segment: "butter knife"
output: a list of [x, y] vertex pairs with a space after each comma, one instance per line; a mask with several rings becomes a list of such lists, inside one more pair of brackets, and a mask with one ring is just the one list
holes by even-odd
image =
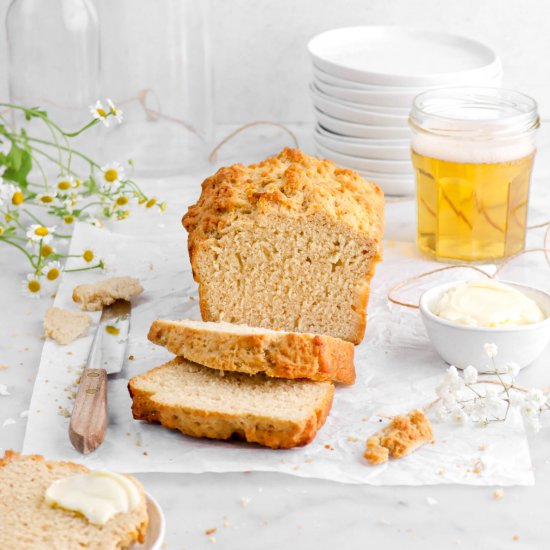
[[123, 300], [118, 300], [112, 304], [103, 308], [100, 320], [87, 361], [87, 365], [82, 373], [78, 390], [75, 399], [69, 427], [69, 438], [75, 449], [84, 454], [90, 453], [99, 447], [103, 442], [108, 423], [107, 383], [108, 375], [120, 372], [124, 363], [130, 323], [131, 305], [129, 301]]

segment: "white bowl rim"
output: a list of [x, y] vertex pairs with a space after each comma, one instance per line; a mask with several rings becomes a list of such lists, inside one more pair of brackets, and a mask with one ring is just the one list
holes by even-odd
[[[503, 334], [501, 333], [523, 332], [539, 328], [545, 325], [550, 325], [550, 314], [544, 320], [524, 325], [508, 327], [480, 327], [460, 324], [449, 321], [438, 316], [428, 307], [426, 303], [431, 294], [435, 293], [442, 290], [448, 290], [463, 283], [470, 281], [475, 279], [465, 279], [463, 280], [444, 283], [435, 286], [423, 292], [420, 298], [419, 307], [420, 312], [428, 318], [444, 326], [466, 331], [491, 334], [496, 333]], [[543, 295], [547, 298], [550, 304], [550, 293], [535, 286], [499, 279], [498, 282], [523, 289], [527, 289]]]
[[147, 491], [145, 491], [145, 495], [146, 501], [148, 506], [152, 506], [157, 511], [159, 519], [158, 531], [158, 535], [156, 539], [150, 542], [152, 544], [151, 548], [160, 548], [165, 539], [166, 533], [166, 521], [164, 513], [161, 507], [156, 499]]
[[[381, 130], [391, 132], [401, 133], [408, 136], [410, 135], [410, 129], [406, 127], [398, 127], [388, 126], [374, 125], [362, 123], [350, 122], [333, 116], [326, 113], [320, 109], [314, 106], [315, 114], [319, 113], [326, 118], [334, 120], [343, 125], [350, 125], [358, 129], [371, 129], [374, 131]], [[394, 138], [402, 140], [407, 138]]]
[[[410, 152], [411, 147], [410, 144], [410, 139], [404, 138], [364, 138], [335, 133], [325, 128], [320, 122], [316, 122], [314, 129], [315, 130], [315, 134], [327, 137], [332, 139], [353, 142], [357, 141], [359, 145], [365, 145], [382, 148], [393, 148], [406, 149]], [[370, 143], [374, 141], [377, 144]]]
[[[318, 142], [314, 134], [313, 139], [316, 143], [316, 144], [320, 149], [330, 151], [331, 155], [333, 153], [341, 157], [345, 157], [352, 161], [366, 161], [378, 163], [381, 165], [405, 165], [411, 168], [411, 176], [414, 174], [412, 169], [412, 165], [410, 159], [377, 159], [366, 157], [362, 157], [345, 153], [331, 149], [331, 148], [323, 144]], [[388, 174], [404, 174], [401, 172], [388, 172]]]

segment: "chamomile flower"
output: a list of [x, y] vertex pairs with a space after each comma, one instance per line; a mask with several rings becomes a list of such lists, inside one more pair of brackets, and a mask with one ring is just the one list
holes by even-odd
[[120, 187], [121, 183], [125, 178], [124, 169], [118, 162], [112, 162], [101, 167], [101, 172], [102, 172], [99, 184], [100, 188], [103, 192], [114, 192]]
[[56, 261], [50, 261], [43, 267], [42, 272], [43, 276], [45, 277], [47, 281], [53, 281], [57, 280], [60, 276], [63, 270], [62, 266], [61, 266], [60, 262]]
[[48, 205], [54, 203], [56, 199], [56, 196], [48, 193], [38, 195], [37, 199], [41, 204]]
[[96, 257], [96, 255], [94, 251], [91, 247], [88, 247], [83, 250], [81, 257], [88, 264], [93, 262]]
[[25, 198], [20, 188], [12, 184], [1, 183], [0, 188], [0, 205], [4, 203], [17, 207], [21, 205], [24, 202]]
[[484, 350], [487, 357], [492, 358], [496, 357], [498, 352], [498, 348], [496, 344], [492, 343], [486, 343], [484, 346]]
[[47, 258], [53, 254], [55, 253], [55, 251], [53, 247], [49, 244], [43, 244], [42, 247], [42, 256], [43, 258]]
[[121, 123], [123, 119], [123, 111], [117, 108], [111, 100], [112, 99], [107, 99], [107, 103], [109, 107], [109, 114], [110, 114], [116, 119], [118, 123]]
[[34, 274], [28, 274], [26, 279], [21, 282], [21, 290], [23, 295], [32, 298], [40, 298], [42, 290], [42, 285], [39, 277]]
[[74, 186], [74, 178], [72, 177], [64, 177], [57, 181], [56, 187], [59, 191], [65, 194], [67, 194]]
[[110, 124], [109, 118], [108, 120], [109, 112], [105, 108], [100, 100], [97, 100], [95, 105], [90, 106], [90, 112], [94, 119], [100, 120], [108, 128]]
[[42, 244], [49, 244], [51, 241], [56, 228], [55, 226], [50, 227], [42, 226], [38, 224], [32, 224], [28, 229], [26, 235], [30, 242], [38, 243], [42, 240]]

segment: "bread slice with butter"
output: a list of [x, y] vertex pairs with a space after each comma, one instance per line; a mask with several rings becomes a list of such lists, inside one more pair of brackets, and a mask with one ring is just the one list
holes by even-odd
[[38, 455], [29, 456], [6, 450], [4, 457], [0, 459], [0, 549], [5, 550], [49, 550], [53, 549], [74, 550], [115, 550], [128, 548], [135, 542], [143, 542], [148, 524], [148, 517], [144, 491], [140, 483], [134, 477], [126, 476], [135, 486], [139, 496], [137, 506], [127, 513], [117, 513], [103, 525], [91, 523], [84, 515], [60, 508], [46, 498], [47, 491], [55, 481], [91, 472], [85, 466], [69, 462], [49, 461]]
[[132, 378], [129, 383], [129, 391], [132, 398], [132, 411], [135, 419], [159, 423], [167, 428], [176, 429], [189, 436], [225, 440], [234, 436], [272, 448], [289, 448], [304, 445], [312, 441], [318, 430], [324, 423], [332, 405], [334, 388], [333, 383], [269, 378], [262, 373], [254, 375], [216, 370], [179, 358], [177, 358], [145, 374]]
[[206, 322], [187, 320], [176, 321], [156, 320], [151, 326], [148, 336], [149, 340], [164, 347], [176, 355], [214, 369], [242, 372], [250, 374], [264, 373], [269, 377], [294, 379], [299, 378], [306, 378], [319, 381], [334, 381], [352, 385], [355, 381], [354, 354], [354, 347], [352, 343], [333, 337], [306, 333], [286, 332], [222, 322]]

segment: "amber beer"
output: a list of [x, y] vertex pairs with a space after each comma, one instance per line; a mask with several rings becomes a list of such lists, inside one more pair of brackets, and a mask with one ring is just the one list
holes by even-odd
[[418, 220], [417, 244], [422, 251], [438, 258], [468, 261], [478, 261], [503, 258], [521, 251], [524, 247], [530, 179], [535, 152], [518, 159], [494, 163], [468, 163], [447, 161], [418, 153], [412, 149], [412, 160], [416, 172]]
[[465, 88], [426, 91], [415, 98], [409, 121], [413, 133], [412, 144], [412, 160], [416, 175], [418, 224], [417, 243], [421, 250], [437, 259], [473, 262], [497, 260], [513, 255], [524, 248], [525, 240], [530, 178], [535, 154], [534, 134], [539, 125], [536, 104], [532, 99], [522, 94], [501, 89]]

